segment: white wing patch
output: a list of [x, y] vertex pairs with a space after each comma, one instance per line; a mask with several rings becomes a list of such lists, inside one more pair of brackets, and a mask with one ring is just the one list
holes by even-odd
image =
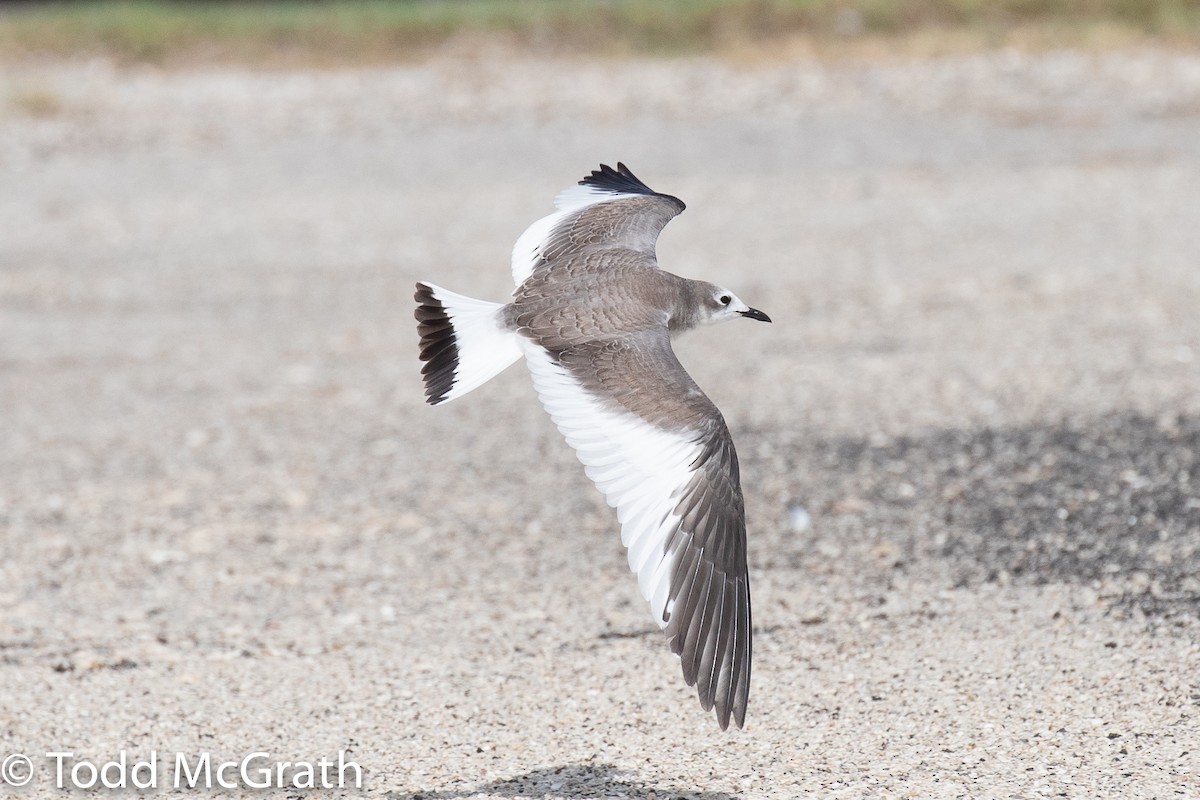
[[554, 229], [570, 212], [558, 212], [536, 221], [524, 231], [515, 244], [512, 253], [512, 274], [515, 285], [519, 287], [532, 273], [539, 260], [541, 251]]
[[603, 406], [542, 347], [523, 339], [522, 345], [539, 399], [564, 437], [574, 449], [588, 476], [606, 496], [608, 504], [616, 509], [631, 570], [637, 573], [640, 592], [649, 603], [656, 623], [665, 628], [671, 582], [678, 551], [668, 552], [667, 546], [680, 523], [675, 511], [679, 492], [686, 487], [703, 446], [684, 435], [666, 432], [628, 412], [611, 410]]
[[619, 192], [589, 184], [576, 184], [561, 191], [556, 195], [554, 203], [557, 209], [568, 211], [575, 210], [598, 203], [616, 199], [645, 197], [648, 195], [625, 192]]
[[512, 274], [515, 285], [520, 286], [531, 274], [538, 261], [542, 248], [558, 224], [574, 213], [586, 207], [603, 202], [626, 198], [646, 197], [640, 194], [614, 192], [587, 185], [576, 185], [563, 190], [555, 197], [555, 206], [558, 211], [531, 224], [517, 240], [512, 253]]

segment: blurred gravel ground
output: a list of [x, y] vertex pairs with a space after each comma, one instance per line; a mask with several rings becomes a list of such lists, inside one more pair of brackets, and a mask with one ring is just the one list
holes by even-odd
[[[366, 789], [342, 795], [401, 798], [683, 797], [1200, 797], [1200, 57], [1182, 52], [1002, 53], [915, 62], [729, 64], [705, 59], [592, 62], [446, 57], [423, 67], [312, 73], [118, 70], [101, 63], [7, 67], [0, 81], [0, 752], [70, 750], [92, 759], [180, 752], [313, 760], [345, 750], [366, 769]], [[726, 414], [743, 460], [757, 631], [749, 729], [724, 735], [698, 707], [636, 593], [610, 514], [541, 410], [521, 367], [444, 409], [422, 406], [410, 296], [418, 277], [494, 300], [508, 294], [510, 245], [561, 189], [600, 162], [619, 160], [690, 207], [664, 234], [659, 257], [668, 270], [721, 281], [777, 320], [773, 326], [725, 325], [680, 340], [681, 358]], [[60, 796], [44, 758], [25, 797]]]

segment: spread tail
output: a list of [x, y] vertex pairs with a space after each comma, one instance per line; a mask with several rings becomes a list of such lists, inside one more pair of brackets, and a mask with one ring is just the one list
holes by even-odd
[[484, 383], [520, 358], [522, 354], [516, 333], [503, 327], [498, 313], [503, 305], [466, 297], [428, 283], [418, 283], [415, 298], [418, 305], [415, 313], [420, 337], [420, 355], [427, 402], [435, 405], [457, 398]]

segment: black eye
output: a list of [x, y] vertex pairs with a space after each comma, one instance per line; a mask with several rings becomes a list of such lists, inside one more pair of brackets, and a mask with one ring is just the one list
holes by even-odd
[[723, 305], [729, 305], [731, 299], [730, 295], [726, 294], [719, 297], [719, 302]]

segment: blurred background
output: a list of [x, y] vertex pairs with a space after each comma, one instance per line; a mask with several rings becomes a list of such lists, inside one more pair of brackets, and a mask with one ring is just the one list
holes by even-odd
[[[303, 759], [355, 749], [375, 796], [650, 796], [702, 799], [835, 789], [845, 796], [1023, 796], [1088, 788], [1095, 797], [1200, 793], [1195, 747], [1200, 648], [1200, 4], [1191, 0], [874, 0], [870, 2], [418, 0], [314, 3], [0, 2], [0, 723], [0, 747], [32, 752], [93, 743], [96, 753], [213, 750], [230, 759], [258, 748]], [[523, 228], [552, 209], [553, 196], [600, 164], [622, 160], [648, 184], [689, 204], [658, 243], [665, 269], [722, 283], [776, 322], [698, 331], [677, 342], [680, 358], [725, 414], [742, 458], [758, 638], [749, 732], [722, 738], [681, 680], [626, 571], [615, 521], [538, 405], [522, 366], [442, 409], [423, 405], [411, 297], [418, 278], [498, 302], [512, 290], [507, 256]]]

